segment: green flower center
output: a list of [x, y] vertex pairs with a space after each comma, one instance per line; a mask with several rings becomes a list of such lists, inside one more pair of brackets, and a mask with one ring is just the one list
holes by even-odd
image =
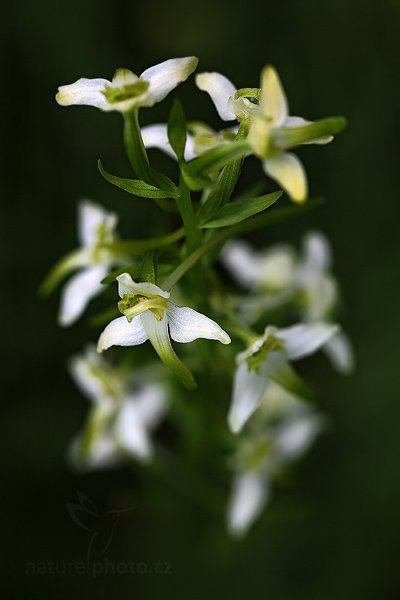
[[125, 294], [122, 299], [118, 303], [118, 308], [122, 314], [126, 317], [130, 323], [134, 317], [145, 311], [150, 310], [154, 315], [158, 321], [162, 321], [165, 312], [169, 307], [167, 300], [160, 296], [147, 297], [142, 295], [133, 295]]
[[148, 81], [138, 78], [136, 82], [130, 83], [117, 87], [112, 84], [110, 85], [106, 85], [102, 93], [110, 104], [118, 103], [137, 98], [141, 96], [146, 93], [150, 85]]
[[246, 359], [249, 371], [253, 370], [259, 373], [263, 364], [267, 361], [268, 355], [272, 352], [280, 351], [284, 351], [284, 347], [283, 342], [279, 339], [272, 335], [269, 335], [267, 339], [263, 343], [259, 349]]

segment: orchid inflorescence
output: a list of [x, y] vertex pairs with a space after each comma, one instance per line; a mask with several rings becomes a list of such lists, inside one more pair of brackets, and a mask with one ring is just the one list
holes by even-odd
[[[292, 150], [303, 144], [328, 144], [346, 123], [340, 116], [314, 122], [289, 115], [286, 97], [276, 69], [267, 65], [262, 71], [260, 88], [236, 88], [225, 76], [211, 71], [196, 75], [196, 87], [208, 93], [221, 119], [230, 124], [218, 131], [201, 121], [187, 122], [181, 103], [175, 98], [167, 122], [139, 127], [139, 110], [159, 102], [195, 71], [198, 61], [194, 56], [169, 60], [147, 69], [139, 77], [127, 69], [118, 69], [112, 80], [83, 78], [59, 88], [56, 100], [62, 106], [79, 104], [122, 113], [124, 125], [124, 144], [134, 176], [130, 178], [109, 174], [99, 160], [99, 171], [110, 184], [146, 201], [152, 198], [161, 210], [180, 215], [181, 226], [171, 232], [141, 239], [121, 240], [117, 234], [117, 216], [87, 198], [80, 202], [78, 212], [79, 248], [57, 263], [42, 286], [49, 293], [67, 274], [71, 276], [63, 289], [59, 317], [60, 326], [70, 326], [84, 313], [90, 301], [117, 281], [118, 295], [113, 308], [101, 312], [94, 320], [106, 324], [96, 343], [69, 361], [71, 375], [92, 405], [86, 425], [70, 446], [72, 464], [82, 469], [104, 468], [132, 459], [148, 465], [164, 461], [166, 446], [162, 429], [170, 422], [175, 427], [176, 455], [201, 457], [208, 446], [233, 473], [233, 484], [227, 511], [228, 530], [242, 535], [259, 516], [269, 497], [272, 481], [280, 470], [305, 452], [326, 423], [311, 401], [312, 391], [290, 364], [321, 349], [341, 373], [351, 372], [354, 361], [350, 341], [334, 320], [339, 301], [339, 288], [332, 274], [329, 243], [320, 232], [306, 234], [301, 255], [289, 245], [278, 245], [259, 252], [239, 237], [295, 216], [319, 204], [308, 198], [308, 186], [305, 168]], [[233, 197], [247, 156], [261, 158], [263, 173], [276, 182], [296, 205], [269, 209], [283, 194], [282, 190], [255, 196], [253, 187]], [[157, 148], [175, 159], [179, 169], [178, 182], [155, 169], [149, 159], [148, 148]], [[145, 342], [149, 341], [162, 362], [156, 362]], [[126, 349], [112, 352], [110, 361], [103, 352], [118, 346]], [[198, 339], [219, 341], [223, 346], [211, 345]], [[177, 355], [173, 343], [183, 344]], [[152, 432], [160, 425], [157, 437]]]

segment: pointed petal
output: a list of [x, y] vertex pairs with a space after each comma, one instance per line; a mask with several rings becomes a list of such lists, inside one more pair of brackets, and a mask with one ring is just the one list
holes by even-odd
[[146, 70], [141, 74], [141, 78], [150, 82], [149, 94], [151, 95], [153, 104], [162, 100], [176, 87], [181, 83], [185, 81], [196, 68], [199, 60], [195, 57], [184, 57], [182, 58], [170, 59], [152, 67]]
[[295, 360], [304, 357], [313, 353], [326, 343], [332, 337], [337, 333], [339, 329], [337, 325], [320, 322], [315, 323], [302, 324], [278, 330], [276, 336], [284, 342], [286, 353], [289, 360]]
[[299, 417], [291, 419], [283, 424], [277, 431], [276, 442], [279, 448], [280, 458], [287, 460], [292, 460], [302, 455], [310, 448], [316, 437], [321, 431], [323, 427], [323, 419], [317, 415], [313, 414], [306, 414]]
[[208, 93], [212, 100], [221, 119], [226, 120], [224, 121], [236, 120], [236, 116], [235, 114], [228, 104], [229, 99], [235, 95], [237, 90], [230, 80], [221, 74], [216, 72], [207, 72], [196, 75], [196, 84], [199, 89]]
[[222, 261], [225, 267], [227, 267], [238, 282], [239, 281], [243, 286], [250, 287], [257, 281], [259, 275], [259, 257], [258, 255], [249, 244], [241, 240], [231, 240], [224, 248], [222, 254]]
[[304, 258], [304, 262], [302, 269], [312, 276], [327, 270], [330, 268], [332, 261], [330, 245], [325, 235], [319, 232], [314, 231], [307, 233], [303, 240]]
[[117, 222], [117, 214], [106, 211], [103, 207], [88, 199], [84, 199], [79, 202], [78, 209], [78, 232], [81, 245], [86, 247], [90, 247], [94, 245], [98, 242], [98, 236], [99, 228], [103, 226], [110, 232], [113, 232]]
[[97, 348], [99, 353], [113, 346], [135, 346], [144, 343], [148, 338], [139, 316], [136, 317], [129, 323], [126, 317], [122, 316], [111, 321], [104, 330], [100, 336]]
[[228, 528], [233, 535], [241, 535], [245, 534], [254, 521], [258, 518], [266, 504], [269, 496], [269, 483], [266, 475], [258, 473], [245, 473], [240, 475], [234, 480], [232, 493], [228, 510]]
[[82, 435], [77, 436], [72, 442], [69, 449], [69, 459], [74, 467], [84, 470], [95, 469], [106, 469], [114, 466], [119, 463], [121, 458], [115, 443], [107, 433], [101, 433], [92, 444], [89, 453], [84, 447]]
[[106, 276], [108, 269], [104, 266], [90, 267], [80, 272], [72, 277], [65, 285], [62, 292], [60, 309], [58, 321], [61, 326], [69, 326], [81, 316], [90, 300], [102, 292], [104, 288], [100, 282]]
[[69, 362], [69, 370], [76, 384], [85, 395], [91, 400], [97, 402], [107, 395], [104, 383], [104, 379], [100, 375], [106, 367], [102, 358], [96, 352], [94, 347], [90, 346], [87, 350], [84, 355], [73, 356]]
[[114, 432], [117, 444], [121, 446], [124, 450], [138, 458], [143, 459], [147, 459], [151, 457], [152, 451], [152, 445], [146, 428], [141, 418], [134, 400], [125, 401], [115, 421]]
[[[155, 125], [144, 126], [141, 130], [143, 141], [146, 148], [157, 148], [164, 152], [176, 160], [176, 154], [172, 149], [168, 139], [167, 128], [167, 124], [153, 124]], [[193, 136], [189, 133], [187, 133], [184, 155], [185, 160], [189, 161], [197, 156], [194, 149], [194, 143]]]
[[143, 127], [141, 131], [143, 142], [146, 148], [157, 148], [164, 152], [173, 158], [177, 157], [172, 149], [168, 139], [167, 130], [167, 124], [159, 124], [155, 124]]
[[200, 338], [216, 340], [224, 344], [228, 344], [232, 341], [229, 336], [217, 323], [206, 316], [188, 307], [179, 307], [169, 302], [168, 318], [170, 334], [173, 340], [183, 343], [188, 343]]
[[342, 374], [349, 374], [353, 372], [355, 365], [355, 359], [353, 349], [350, 340], [346, 334], [342, 332], [339, 332], [329, 339], [324, 346], [323, 349], [335, 368]]
[[168, 330], [168, 318], [165, 312], [162, 319], [158, 320], [151, 311], [146, 311], [139, 316], [148, 337], [150, 341], [160, 358], [168, 367], [174, 371], [188, 389], [193, 389], [197, 386], [192, 375], [185, 365], [179, 360], [172, 347]]
[[307, 180], [304, 168], [300, 160], [293, 153], [280, 153], [277, 157], [266, 159], [263, 163], [264, 170], [270, 177], [278, 182], [293, 200], [300, 203], [305, 201], [308, 192], [307, 187]]
[[228, 416], [228, 423], [230, 428], [233, 433], [239, 433], [247, 421], [260, 404], [268, 382], [266, 375], [263, 372], [259, 374], [255, 371], [248, 368], [247, 362], [243, 361], [238, 367], [235, 374], [232, 400]]
[[84, 105], [93, 106], [101, 109], [102, 110], [111, 110], [110, 106], [102, 92], [104, 90], [105, 86], [111, 84], [108, 80], [99, 78], [93, 79], [81, 78], [72, 84], [59, 87], [56, 97], [56, 101], [62, 106], [77, 105]]
[[263, 69], [261, 80], [260, 114], [273, 124], [275, 126], [279, 126], [283, 124], [288, 114], [288, 109], [286, 97], [279, 77], [275, 69], [271, 66], [268, 66]]
[[137, 412], [142, 423], [149, 429], [153, 429], [158, 424], [166, 409], [166, 397], [165, 388], [156, 382], [151, 384], [147, 384], [134, 395], [134, 399], [136, 406]]
[[123, 273], [116, 278], [118, 282], [118, 291], [121, 298], [126, 294], [138, 295], [142, 294], [145, 296], [160, 296], [163, 298], [169, 298], [170, 294], [154, 284], [147, 282], [141, 282], [137, 283], [132, 279], [131, 275], [127, 273]]

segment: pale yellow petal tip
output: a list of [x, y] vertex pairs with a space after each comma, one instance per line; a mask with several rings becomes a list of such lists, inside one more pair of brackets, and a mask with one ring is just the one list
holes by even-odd
[[297, 195], [298, 194], [289, 194], [290, 197], [293, 202], [300, 205], [304, 205], [307, 201], [308, 198], [306, 193], [305, 193]]
[[265, 87], [264, 86], [269, 84], [273, 81], [274, 83], [277, 82], [280, 84], [280, 79], [277, 71], [274, 66], [273, 66], [269, 64], [262, 69], [261, 76], [261, 87]]
[[229, 335], [225, 332], [222, 332], [225, 334], [221, 336], [220, 340], [222, 344], [227, 345], [231, 343], [231, 339]]
[[107, 348], [104, 343], [104, 338], [103, 334], [101, 334], [98, 341], [97, 348], [97, 352], [100, 354], [104, 352]]
[[61, 106], [66, 106], [68, 105], [67, 98], [67, 94], [60, 89], [62, 88], [59, 88], [57, 94], [56, 92], [55, 98], [56, 102]]
[[231, 432], [236, 435], [239, 434], [242, 428], [242, 425], [235, 419], [231, 417], [229, 417], [228, 420], [228, 426]]
[[199, 58], [195, 56], [190, 56], [192, 57], [189, 57], [190, 62], [192, 67], [193, 67], [193, 72], [197, 67], [199, 62]]
[[201, 73], [196, 74], [195, 81], [196, 86], [200, 89], [203, 90], [203, 88], [207, 85], [207, 81], [209, 73], [205, 72]]

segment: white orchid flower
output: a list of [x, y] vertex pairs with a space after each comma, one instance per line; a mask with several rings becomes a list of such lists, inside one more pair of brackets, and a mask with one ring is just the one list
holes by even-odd
[[[319, 232], [310, 232], [303, 238], [303, 253], [300, 258], [290, 246], [279, 244], [259, 253], [243, 240], [232, 240], [225, 247], [222, 254], [222, 262], [236, 280], [244, 287], [257, 292], [245, 299], [237, 298], [238, 310], [248, 322], [255, 322], [265, 310], [271, 310], [288, 302], [297, 302], [302, 320], [309, 322], [330, 321], [338, 301], [338, 284], [330, 272], [332, 261], [330, 246], [325, 236]], [[342, 373], [350, 373], [354, 367], [354, 354], [348, 337], [341, 329], [337, 334], [328, 340], [323, 348], [335, 368]]]
[[237, 367], [234, 379], [233, 395], [228, 417], [228, 423], [232, 432], [239, 433], [250, 417], [260, 405], [263, 396], [271, 380], [273, 381], [282, 371], [283, 366], [288, 361], [294, 361], [311, 354], [320, 348], [332, 337], [338, 332], [338, 326], [321, 322], [318, 323], [301, 324], [281, 329], [268, 325], [263, 335], [259, 338], [246, 350], [237, 356]]
[[197, 74], [196, 83], [199, 88], [209, 94], [222, 120], [236, 120], [249, 123], [248, 141], [255, 154], [263, 159], [263, 167], [266, 174], [279, 183], [294, 201], [303, 202], [307, 196], [307, 181], [306, 174], [301, 162], [294, 154], [287, 152], [287, 149], [303, 144], [327, 144], [334, 138], [330, 135], [322, 135], [318, 133], [319, 126], [300, 117], [289, 116], [287, 99], [277, 73], [273, 67], [267, 65], [262, 72], [261, 88], [244, 88], [239, 90], [224, 76], [217, 72]]
[[288, 245], [280, 244], [273, 247], [262, 252], [256, 252], [248, 243], [243, 240], [231, 240], [224, 248], [221, 257], [223, 264], [232, 274], [235, 279], [244, 287], [254, 290], [270, 292], [275, 293], [285, 291], [294, 284], [297, 270], [297, 258], [292, 248]]
[[170, 293], [151, 283], [145, 282], [135, 283], [129, 274], [125, 273], [117, 277], [121, 300], [118, 305], [120, 310], [124, 315], [110, 322], [101, 335], [98, 342], [98, 351], [102, 352], [112, 346], [134, 346], [139, 345], [149, 340], [162, 360], [178, 374], [187, 387], [194, 387], [194, 381], [190, 373], [178, 359], [172, 347], [170, 338], [177, 342], [188, 343], [200, 338], [216, 340], [224, 344], [229, 344], [231, 340], [228, 334], [215, 322], [206, 316], [188, 307], [179, 307], [169, 301]]
[[[297, 277], [297, 286], [301, 293], [302, 299], [302, 315], [304, 320], [308, 322], [323, 320], [328, 321], [338, 301], [338, 287], [336, 281], [330, 272], [332, 261], [330, 245], [325, 236], [319, 232], [308, 232], [303, 241], [303, 259], [299, 265]], [[343, 331], [339, 331], [335, 336], [328, 340], [324, 346], [324, 350], [335, 368], [340, 372], [347, 374], [353, 371], [355, 361], [351, 343], [348, 337]]]
[[127, 455], [140, 460], [148, 460], [152, 457], [153, 449], [150, 434], [160, 421], [165, 412], [167, 403], [165, 388], [161, 383], [155, 382], [153, 377], [152, 383], [133, 386], [125, 374], [113, 369], [96, 351], [94, 347], [89, 347], [84, 355], [75, 357], [70, 361], [70, 372], [77, 385], [93, 404], [85, 432], [77, 436], [71, 447], [71, 457], [76, 465], [86, 468], [104, 468], [119, 462]]
[[271, 494], [271, 487], [274, 476], [287, 464], [299, 458], [305, 454], [324, 427], [324, 420], [309, 406], [300, 401], [281, 387], [271, 382], [264, 394], [260, 408], [263, 412], [257, 416], [253, 429], [241, 439], [236, 458], [236, 474], [234, 478], [227, 513], [227, 526], [232, 535], [243, 536], [260, 515], [268, 502]]
[[112, 264], [115, 260], [114, 256], [103, 246], [112, 242], [115, 237], [115, 229], [117, 222], [117, 216], [91, 201], [83, 199], [78, 206], [78, 231], [81, 248], [71, 254], [60, 262], [50, 276], [57, 280], [73, 270], [79, 269], [78, 273], [70, 278], [64, 287], [61, 298], [61, 304], [59, 314], [59, 324], [63, 326], [69, 326], [81, 316], [90, 300], [102, 292], [104, 288], [100, 282], [108, 273]]
[[330, 135], [321, 137], [317, 134], [313, 136], [312, 123], [300, 117], [291, 117], [288, 113], [288, 103], [278, 75], [273, 67], [267, 65], [262, 72], [259, 112], [250, 124], [248, 139], [256, 155], [263, 159], [263, 167], [266, 174], [279, 183], [293, 200], [300, 203], [306, 200], [308, 192], [307, 177], [301, 161], [293, 154], [286, 150], [302, 144], [327, 144], [334, 138]]
[[100, 78], [93, 79], [81, 78], [72, 84], [61, 86], [56, 96], [57, 101], [61, 106], [80, 105], [86, 105], [95, 107], [105, 111], [116, 111], [124, 113], [142, 107], [150, 107], [164, 99], [173, 89], [186, 80], [197, 67], [198, 61], [197, 57], [184, 57], [167, 60], [147, 69], [139, 77], [129, 70], [121, 68], [116, 71], [112, 81]]

